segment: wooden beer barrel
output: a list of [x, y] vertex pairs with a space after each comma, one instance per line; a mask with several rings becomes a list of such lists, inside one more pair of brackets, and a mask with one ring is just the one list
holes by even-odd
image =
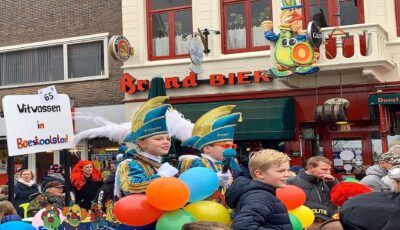
[[339, 121], [346, 121], [347, 119], [347, 113], [344, 104], [326, 104], [322, 105], [318, 105], [315, 109], [315, 120], [318, 122], [329, 123], [333, 123]]

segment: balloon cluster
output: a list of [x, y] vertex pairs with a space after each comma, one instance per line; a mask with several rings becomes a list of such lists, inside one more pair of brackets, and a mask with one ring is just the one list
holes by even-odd
[[313, 224], [315, 217], [313, 211], [309, 208], [303, 205], [306, 199], [306, 195], [303, 190], [295, 186], [291, 185], [288, 185], [283, 188], [278, 188], [276, 192], [278, 199], [285, 205], [289, 212], [289, 216], [293, 229], [294, 230], [301, 230]]
[[117, 219], [122, 223], [132, 226], [142, 226], [150, 224], [156, 221], [156, 230], [165, 230], [180, 229], [186, 223], [197, 221], [213, 221], [228, 225], [231, 221], [228, 210], [220, 204], [212, 201], [203, 201], [212, 195], [218, 188], [218, 178], [216, 174], [213, 170], [202, 167], [196, 167], [188, 170], [181, 174], [179, 178], [169, 177], [164, 177], [153, 180], [148, 186], [145, 194], [135, 194], [124, 197], [117, 202], [114, 207], [114, 213]]

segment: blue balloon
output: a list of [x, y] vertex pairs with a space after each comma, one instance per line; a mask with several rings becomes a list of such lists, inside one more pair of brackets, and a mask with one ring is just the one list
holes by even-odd
[[21, 221], [11, 221], [0, 225], [0, 230], [8, 230], [12, 229], [25, 230], [37, 230], [32, 225]]
[[213, 170], [203, 167], [195, 167], [189, 169], [180, 175], [179, 178], [188, 186], [190, 193], [189, 202], [194, 202], [202, 200], [210, 196], [215, 192], [218, 187], [218, 178], [216, 174]]

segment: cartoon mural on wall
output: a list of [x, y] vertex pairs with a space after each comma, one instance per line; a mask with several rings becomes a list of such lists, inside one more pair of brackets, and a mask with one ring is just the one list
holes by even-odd
[[315, 64], [319, 56], [319, 52], [315, 51], [313, 46], [307, 39], [307, 37], [302, 29], [302, 22], [303, 18], [299, 10], [303, 5], [296, 4], [296, 0], [282, 0], [281, 14], [280, 19], [280, 33], [278, 34], [272, 31], [273, 27], [273, 23], [269, 20], [262, 22], [261, 26], [265, 32], [264, 33], [264, 37], [271, 42], [276, 42], [274, 52], [274, 57], [276, 61], [276, 66], [269, 69], [269, 72], [276, 77], [286, 77], [293, 74], [291, 68], [295, 68], [295, 73], [302, 75], [311, 74], [319, 71], [319, 67]]

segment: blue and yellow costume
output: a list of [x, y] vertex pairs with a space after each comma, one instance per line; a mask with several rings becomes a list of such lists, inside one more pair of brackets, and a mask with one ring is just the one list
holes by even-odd
[[[161, 157], [150, 154], [142, 151], [136, 152], [135, 150], [129, 149], [125, 146], [121, 146], [120, 151], [125, 152], [125, 156], [131, 156], [122, 161], [118, 166], [116, 174], [115, 195], [119, 197], [131, 194], [144, 193], [151, 181], [161, 176], [156, 173], [158, 169], [161, 165]], [[162, 103], [168, 98], [163, 96], [153, 98], [144, 103], [135, 114], [132, 120], [131, 132], [125, 139], [126, 142], [131, 142], [136, 143], [138, 140], [147, 138], [155, 135], [166, 134], [168, 133], [165, 116], [165, 114], [170, 105]]]
[[[192, 137], [186, 140], [182, 144], [182, 146], [187, 146], [195, 148], [202, 151], [205, 146], [220, 142], [233, 142], [234, 133], [236, 124], [241, 116], [240, 112], [231, 114], [232, 110], [236, 106], [232, 105], [226, 105], [210, 110], [197, 120], [193, 128]], [[180, 158], [180, 163], [178, 168], [181, 173], [192, 167], [204, 167], [209, 168], [217, 172], [222, 170], [222, 162], [215, 160], [211, 156], [204, 154], [200, 157], [186, 157], [184, 156]]]

